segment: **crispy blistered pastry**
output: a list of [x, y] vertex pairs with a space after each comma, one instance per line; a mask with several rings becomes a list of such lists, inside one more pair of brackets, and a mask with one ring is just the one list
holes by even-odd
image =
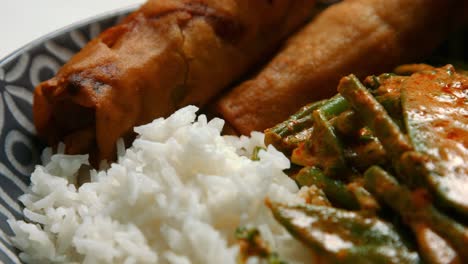
[[54, 78], [42, 83], [36, 88], [34, 96], [34, 121], [38, 134], [51, 145], [64, 141], [67, 153], [90, 153], [95, 160], [115, 158], [115, 144], [118, 138], [132, 138], [132, 127], [151, 121], [156, 117], [166, 116], [180, 107], [190, 104], [202, 106], [222, 89], [238, 78], [276, 48], [280, 41], [297, 28], [311, 15], [315, 0], [271, 0], [204, 0], [150, 0], [121, 23], [105, 31], [87, 45], [64, 66]]
[[285, 119], [306, 103], [330, 96], [335, 93], [335, 88], [341, 76], [351, 73], [364, 77], [370, 74], [388, 71], [397, 65], [422, 58], [440, 44], [454, 23], [461, 23], [459, 13], [466, 13], [466, 1], [456, 0], [441, 1], [433, 0], [348, 0], [332, 6], [319, 15], [286, 43], [282, 50], [252, 79], [241, 84], [219, 100], [213, 107], [238, 133], [247, 134], [254, 130], [262, 130], [271, 127]]

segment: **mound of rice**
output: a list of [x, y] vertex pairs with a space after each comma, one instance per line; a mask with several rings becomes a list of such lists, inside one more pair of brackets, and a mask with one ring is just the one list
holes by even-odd
[[[272, 147], [259, 153], [260, 161], [252, 161], [249, 157], [255, 146], [263, 146], [263, 133], [253, 133], [251, 137], [229, 137], [219, 135], [225, 121], [213, 118], [209, 123], [204, 115], [196, 116], [197, 107], [189, 106], [178, 111], [166, 119], [158, 119], [149, 124], [134, 128], [139, 135], [130, 148], [125, 151], [120, 144], [118, 161], [102, 172], [91, 171], [91, 180], [77, 188], [75, 184], [78, 171], [83, 164], [87, 164], [88, 155], [75, 156], [59, 154], [50, 157], [45, 166], [37, 166], [31, 177], [30, 193], [23, 195], [20, 199], [25, 206], [24, 213], [28, 221], [8, 221], [15, 234], [12, 240], [21, 251], [20, 258], [27, 263], [199, 263], [236, 263], [238, 248], [234, 235], [235, 229], [241, 226], [257, 227], [271, 248], [289, 263], [310, 263], [309, 251], [295, 240], [274, 220], [264, 202], [266, 196], [272, 200], [293, 203], [303, 202], [299, 195], [297, 185], [281, 171], [290, 166], [288, 159]], [[251, 258], [247, 263], [257, 263], [259, 259]]]

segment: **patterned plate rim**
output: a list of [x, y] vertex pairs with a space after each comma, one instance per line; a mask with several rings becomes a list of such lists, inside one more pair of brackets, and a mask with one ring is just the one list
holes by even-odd
[[72, 31], [83, 26], [103, 20], [112, 17], [117, 16], [128, 13], [137, 9], [142, 4], [135, 4], [123, 7], [104, 12], [100, 14], [89, 17], [70, 24], [46, 34], [36, 39], [35, 39], [19, 48], [10, 53], [4, 57], [0, 59], [0, 67], [6, 64], [18, 56], [43, 42], [70, 31]]
[[[12, 231], [4, 219], [15, 219], [20, 220], [24, 218], [22, 207], [18, 200], [18, 196], [25, 192], [28, 184], [26, 178], [30, 173], [22, 169], [26, 168], [13, 157], [11, 161], [8, 157], [8, 153], [12, 154], [14, 145], [19, 142], [19, 146], [31, 150], [31, 164], [36, 164], [39, 159], [38, 147], [43, 147], [41, 143], [30, 141], [36, 135], [30, 119], [32, 113], [28, 113], [27, 109], [31, 110], [32, 104], [32, 92], [35, 85], [29, 73], [30, 69], [34, 67], [34, 62], [43, 60], [43, 54], [47, 54], [56, 65], [44, 68], [49, 70], [46, 74], [56, 70], [64, 63], [96, 34], [107, 27], [119, 21], [129, 13], [137, 9], [142, 4], [134, 4], [104, 12], [84, 19], [68, 25], [37, 38], [0, 59], [0, 143], [5, 150], [0, 152], [0, 263], [11, 264], [22, 263], [19, 256], [20, 251], [15, 248], [9, 237]], [[76, 42], [71, 35], [75, 32], [86, 35], [85, 42]], [[105, 27], [98, 27], [96, 32], [88, 32], [84, 34], [83, 30], [94, 24], [101, 25]], [[61, 54], [51, 53], [50, 49], [58, 48], [66, 47], [66, 51]], [[67, 47], [71, 40], [74, 47]], [[56, 45], [48, 48], [47, 43]], [[11, 73], [17, 71], [21, 69], [19, 74], [15, 72], [12, 76]], [[13, 78], [8, 81], [8, 74]], [[34, 81], [46, 80], [42, 78]], [[14, 120], [13, 123], [7, 120]], [[46, 60], [47, 64], [51, 63]]]

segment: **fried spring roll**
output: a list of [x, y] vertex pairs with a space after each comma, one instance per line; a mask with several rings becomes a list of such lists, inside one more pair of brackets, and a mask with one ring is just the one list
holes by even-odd
[[336, 94], [335, 88], [341, 76], [353, 73], [361, 77], [390, 70], [397, 65], [422, 58], [436, 48], [448, 33], [451, 25], [460, 21], [457, 15], [460, 11], [467, 14], [465, 1], [459, 0], [440, 1], [436, 0], [348, 0], [332, 6], [320, 14], [287, 42], [283, 48], [254, 78], [243, 83], [218, 100], [212, 108], [230, 124], [238, 133], [247, 134], [255, 130], [264, 130], [286, 119], [303, 105]]
[[114, 159], [117, 139], [131, 137], [133, 127], [150, 121], [157, 117], [166, 116], [181, 106], [192, 104], [202, 106], [222, 89], [241, 76], [253, 65], [262, 60], [278, 46], [279, 42], [305, 22], [313, 12], [314, 0], [254, 0], [150, 0], [118, 25], [107, 30], [89, 43], [64, 66], [54, 78], [42, 83], [36, 88], [34, 96], [34, 121], [38, 134], [51, 145], [64, 140], [67, 153], [90, 153], [97, 160]]

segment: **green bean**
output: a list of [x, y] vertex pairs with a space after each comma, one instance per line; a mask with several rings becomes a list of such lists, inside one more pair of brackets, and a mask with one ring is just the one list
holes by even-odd
[[385, 150], [393, 162], [398, 171], [398, 163], [401, 155], [407, 151], [412, 150], [412, 147], [405, 135], [401, 131], [398, 126], [393, 121], [381, 104], [373, 97], [354, 75], [350, 75], [341, 79], [338, 89], [341, 95], [347, 99], [353, 108], [361, 117], [367, 126], [372, 130], [374, 134], [379, 140], [385, 149]]
[[323, 190], [326, 196], [332, 203], [344, 208], [352, 210], [356, 210], [360, 208], [360, 206], [353, 193], [348, 190], [345, 184], [339, 181], [326, 176], [319, 168], [313, 167], [304, 167], [295, 177], [296, 182], [301, 186], [310, 186], [314, 185]]
[[358, 139], [354, 139], [346, 145], [345, 157], [348, 163], [354, 168], [358, 169], [359, 171], [363, 171], [373, 165], [382, 165], [388, 163], [387, 155], [383, 147], [378, 139], [372, 135], [364, 135], [360, 135]]
[[339, 94], [338, 94], [333, 97], [327, 101], [321, 106], [316, 110], [319, 110], [322, 114], [324, 119], [328, 120], [334, 116], [336, 116], [349, 109], [350, 105], [349, 105], [348, 101]]
[[307, 146], [313, 149], [314, 153], [317, 157], [317, 164], [309, 164], [322, 167], [326, 175], [333, 176], [341, 176], [346, 173], [348, 169], [344, 158], [343, 145], [341, 141], [338, 137], [332, 125], [327, 120], [327, 116], [330, 115], [329, 109], [324, 109], [320, 108], [312, 113], [313, 115], [315, 126], [310, 138], [314, 140], [312, 144], [309, 140]]
[[284, 145], [287, 145], [289, 149], [290, 148], [292, 149], [297, 147], [300, 143], [305, 142], [311, 135], [313, 131], [313, 126], [306, 128], [303, 130], [297, 133], [290, 135], [283, 139]]
[[[348, 169], [345, 162], [342, 144], [336, 133], [334, 128], [328, 120], [340, 114], [349, 108], [349, 105], [345, 99], [339, 95], [336, 95], [312, 113], [312, 115], [314, 122], [314, 128], [311, 135], [306, 142], [306, 146], [311, 154], [316, 157], [311, 164], [300, 164], [303, 165], [318, 166], [323, 169], [326, 175], [333, 176], [341, 175], [346, 173]], [[293, 155], [292, 160], [295, 160]]]
[[375, 98], [383, 107], [388, 114], [392, 119], [395, 124], [397, 124], [400, 129], [404, 132], [405, 127], [402, 120], [403, 119], [402, 112], [401, 100], [401, 96], [398, 92], [398, 94], [388, 94], [377, 96], [375, 96]]
[[352, 109], [345, 111], [339, 115], [332, 119], [330, 121], [335, 129], [342, 135], [353, 135], [357, 131], [363, 127], [363, 125], [360, 118], [359, 117]]
[[377, 218], [364, 216], [359, 213], [328, 207], [312, 205], [304, 205], [290, 206], [273, 203], [268, 204], [275, 218], [295, 237], [301, 241], [307, 246], [314, 250], [328, 254], [333, 262], [340, 263], [420, 263], [419, 255], [410, 249], [402, 238], [392, 225]]
[[289, 135], [294, 133], [301, 129], [300, 127], [296, 127], [294, 122], [292, 121], [300, 120], [305, 118], [310, 117], [313, 111], [317, 109], [326, 103], [329, 100], [322, 100], [307, 105], [303, 107], [297, 112], [295, 114], [291, 115], [289, 119], [279, 124], [272, 128], [271, 128], [267, 130], [277, 134], [282, 137], [286, 136], [284, 135]]
[[265, 144], [267, 145], [271, 144], [280, 150], [287, 149], [291, 148], [287, 140], [283, 140], [289, 136], [298, 133], [304, 129], [312, 126], [313, 124], [312, 112], [327, 102], [329, 100], [323, 100], [321, 101], [315, 102], [307, 105], [303, 107], [297, 112], [293, 115], [287, 120], [271, 128], [265, 130]]
[[[378, 88], [371, 88], [370, 92], [375, 98], [384, 108], [395, 123], [403, 130], [405, 128], [402, 121], [401, 92], [401, 88], [404, 81], [408, 79], [408, 77], [402, 76], [398, 76], [394, 74], [385, 73], [379, 76], [372, 78], [369, 77], [364, 80], [365, 85], [369, 86], [369, 79], [375, 81], [373, 82], [378, 82]], [[375, 85], [375, 84], [370, 83], [370, 86]]]
[[354, 182], [347, 185], [347, 189], [351, 192], [354, 197], [359, 204], [360, 209], [364, 212], [369, 213], [367, 214], [374, 215], [380, 208], [380, 206], [374, 196], [371, 194], [363, 187], [358, 183]]
[[423, 194], [410, 191], [407, 187], [399, 185], [397, 181], [384, 170], [377, 166], [373, 166], [365, 172], [365, 187], [373, 193], [377, 198], [382, 200], [394, 210], [398, 212], [407, 224], [413, 226], [418, 223], [425, 224], [450, 243], [464, 261], [468, 261], [468, 251], [466, 251], [466, 245], [468, 245], [468, 231], [466, 227], [438, 211], [427, 199], [419, 197]]

